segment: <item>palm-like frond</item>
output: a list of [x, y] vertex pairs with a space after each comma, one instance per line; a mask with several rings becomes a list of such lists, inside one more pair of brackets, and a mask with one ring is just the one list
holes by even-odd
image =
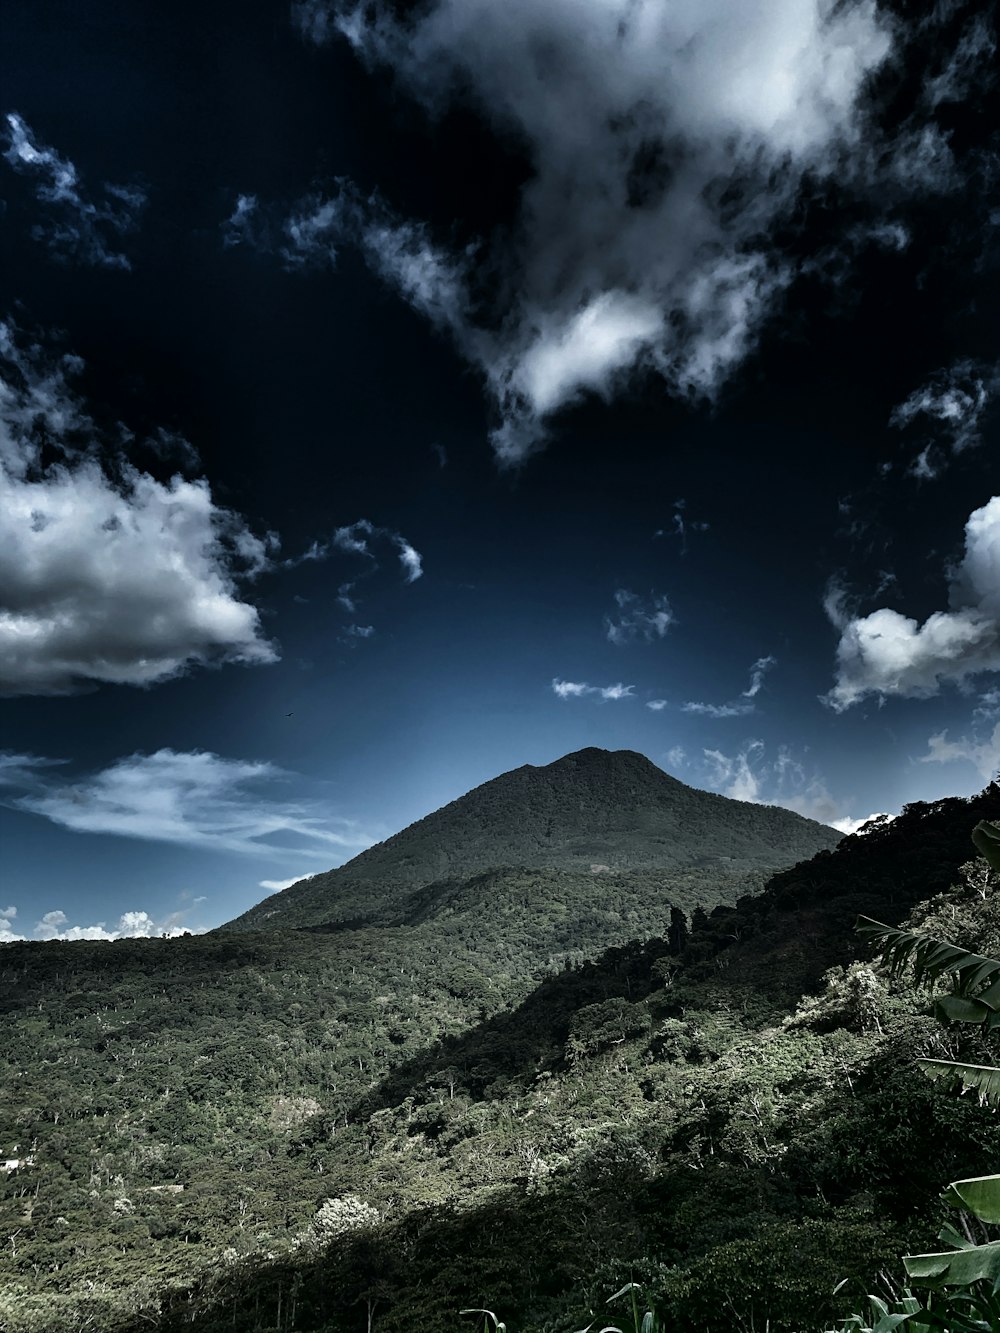
[[911, 963], [916, 983], [928, 982], [949, 974], [955, 980], [955, 996], [973, 1003], [963, 1006], [942, 1002], [942, 1016], [952, 1021], [984, 1023], [1000, 1010], [1000, 961], [975, 954], [936, 938], [894, 928], [861, 915], [856, 926], [857, 933], [879, 948], [882, 958], [894, 976], [900, 976]]
[[934, 1081], [942, 1081], [950, 1087], [959, 1087], [961, 1092], [975, 1091], [980, 1103], [995, 1109], [1000, 1106], [1000, 1069], [996, 1068], [928, 1058], [921, 1058], [916, 1062], [924, 1074]]

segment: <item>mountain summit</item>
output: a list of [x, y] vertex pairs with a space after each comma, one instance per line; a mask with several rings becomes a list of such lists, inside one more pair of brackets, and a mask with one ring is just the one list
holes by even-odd
[[831, 828], [784, 809], [734, 800], [690, 787], [665, 773], [639, 752], [585, 748], [543, 766], [526, 765], [496, 777], [333, 870], [308, 878], [266, 899], [224, 928], [244, 930], [317, 926], [383, 914], [418, 889], [437, 881], [467, 877], [495, 867], [549, 868], [580, 873], [625, 872], [640, 870], [675, 871], [718, 864], [730, 871], [774, 871], [836, 846], [842, 835]]

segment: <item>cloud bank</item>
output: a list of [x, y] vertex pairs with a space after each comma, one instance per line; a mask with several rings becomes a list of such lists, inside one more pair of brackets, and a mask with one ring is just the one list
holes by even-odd
[[995, 497], [971, 514], [966, 524], [964, 555], [947, 573], [949, 610], [932, 613], [922, 624], [890, 608], [881, 608], [861, 618], [847, 613], [845, 593], [834, 586], [826, 595], [827, 614], [840, 632], [834, 686], [823, 700], [839, 713], [870, 696], [928, 697], [937, 694], [945, 683], [960, 684], [979, 674], [1000, 671], [1000, 497]]
[[[799, 262], [775, 249], [775, 230], [792, 220], [805, 192], [831, 184], [866, 201], [874, 226], [886, 226], [884, 199], [941, 188], [953, 180], [948, 143], [928, 119], [934, 100], [928, 80], [918, 117], [886, 143], [870, 115], [869, 81], [893, 53], [897, 29], [872, 0], [746, 0], [738, 6], [721, 0], [432, 0], [404, 18], [383, 0], [303, 0], [293, 7], [301, 30], [311, 42], [346, 39], [365, 63], [391, 67], [407, 90], [436, 116], [454, 102], [472, 102], [502, 139], [518, 144], [532, 167], [516, 222], [507, 233], [489, 238], [486, 259], [497, 299], [482, 316], [481, 260], [434, 243], [422, 225], [392, 218], [361, 225], [362, 244], [381, 273], [412, 305], [453, 336], [460, 350], [482, 373], [498, 415], [492, 443], [501, 463], [517, 464], [544, 443], [550, 416], [588, 393], [609, 398], [637, 374], [657, 376], [675, 396], [710, 399], [751, 351], [768, 316], [778, 306]], [[293, 250], [330, 254], [344, 224], [338, 201], [317, 200], [288, 224]], [[949, 75], [952, 90], [964, 89], [986, 50], [973, 44]]]
[[103, 183], [103, 202], [96, 203], [84, 194], [76, 166], [53, 148], [39, 142], [31, 128], [19, 114], [11, 113], [6, 116], [6, 146], [2, 156], [17, 173], [30, 176], [35, 183], [35, 196], [44, 213], [44, 219], [31, 228], [34, 238], [45, 244], [52, 254], [63, 260], [74, 259], [89, 265], [126, 270], [131, 268], [130, 260], [117, 246], [123, 236], [135, 230], [146, 201], [145, 191], [135, 185], [127, 186]]
[[83, 363], [71, 356], [52, 358], [38, 345], [24, 345], [10, 325], [0, 323], [0, 694], [67, 694], [101, 682], [147, 686], [178, 675], [196, 664], [231, 662], [258, 664], [276, 661], [276, 650], [263, 636], [257, 610], [239, 597], [238, 582], [258, 575], [267, 565], [267, 545], [250, 531], [240, 516], [215, 504], [208, 482], [175, 476], [165, 483], [102, 449], [97, 429], [70, 384]]

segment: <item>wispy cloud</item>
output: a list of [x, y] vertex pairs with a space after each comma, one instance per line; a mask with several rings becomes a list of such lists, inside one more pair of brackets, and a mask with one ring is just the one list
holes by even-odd
[[681, 555], [686, 555], [688, 551], [688, 534], [708, 531], [710, 526], [707, 521], [690, 519], [686, 515], [686, 500], [682, 498], [675, 501], [670, 529], [658, 529], [654, 534], [655, 539], [669, 535], [679, 538]]
[[668, 701], [664, 699], [658, 698], [646, 702], [646, 707], [655, 712], [662, 711], [668, 707]]
[[264, 225], [258, 199], [255, 194], [241, 194], [237, 197], [232, 213], [222, 225], [223, 245], [227, 248], [243, 245], [250, 245], [254, 248], [264, 249], [268, 243], [264, 233], [261, 229]]
[[756, 659], [750, 670], [751, 676], [749, 687], [743, 693], [743, 698], [753, 699], [761, 690], [765, 674], [776, 665], [777, 660], [772, 654]]
[[311, 876], [297, 875], [284, 880], [264, 879], [258, 882], [260, 887], [270, 892], [281, 892], [295, 884], [300, 883]]
[[[361, 575], [343, 582], [338, 587], [334, 601], [347, 615], [354, 616], [363, 602], [356, 588], [361, 579], [374, 575], [380, 568], [380, 558], [386, 550], [393, 552], [402, 572], [404, 584], [413, 584], [423, 576], [423, 560], [421, 555], [403, 535], [389, 528], [377, 525], [365, 517], [337, 528], [328, 540], [314, 540], [302, 554], [281, 560], [282, 568], [295, 568], [305, 563], [326, 561], [336, 552], [364, 559], [366, 565]], [[372, 637], [375, 633], [374, 625], [362, 625], [355, 622], [344, 625], [340, 632], [341, 642], [349, 643]]]
[[932, 613], [923, 624], [890, 608], [881, 608], [863, 617], [850, 612], [847, 592], [834, 582], [827, 591], [825, 605], [828, 616], [840, 633], [836, 666], [836, 683], [823, 700], [840, 713], [870, 695], [883, 699], [890, 696], [927, 697], [936, 694], [945, 683], [960, 683], [979, 674], [1000, 671], [1000, 497], [995, 497], [971, 514], [965, 526], [965, 549], [961, 560], [946, 569], [950, 610]]
[[968, 360], [964, 360], [938, 372], [894, 409], [890, 417], [890, 425], [899, 428], [918, 427], [927, 438], [908, 469], [911, 475], [926, 480], [934, 479], [943, 471], [952, 456], [980, 443], [985, 414], [1000, 381], [1000, 374], [993, 368]]
[[810, 191], [838, 188], [852, 193], [854, 218], [842, 248], [856, 253], [859, 204], [871, 230], [886, 226], [885, 203], [953, 184], [953, 157], [931, 114], [943, 87], [966, 87], [988, 54], [982, 43], [928, 68], [939, 92], [917, 97], [910, 119], [887, 136], [870, 113], [871, 80], [908, 32], [869, 0], [838, 5], [781, 0], [743, 5], [737, 24], [729, 0], [682, 6], [661, 0], [568, 6], [563, 0], [432, 0], [413, 15], [376, 0], [299, 0], [294, 9], [303, 34], [316, 43], [345, 38], [368, 65], [389, 65], [412, 94], [437, 114], [457, 101], [471, 101], [502, 136], [516, 135], [533, 167], [516, 225], [483, 243], [494, 299], [484, 298], [466, 247], [432, 241], [423, 225], [396, 220], [383, 250], [385, 271], [405, 299], [453, 335], [460, 350], [482, 373], [499, 418], [491, 439], [500, 462], [515, 465], [543, 444], [551, 415], [587, 393], [611, 397], [634, 373], [658, 374], [674, 394], [691, 399], [711, 397], [753, 350], [761, 328], [804, 261], [769, 242]]
[[164, 484], [108, 450], [70, 383], [83, 364], [73, 356], [53, 357], [38, 345], [25, 345], [10, 325], [0, 323], [0, 525], [6, 538], [0, 546], [0, 694], [61, 694], [92, 687], [97, 682], [148, 685], [176, 676], [195, 665], [228, 662], [258, 664], [276, 661], [277, 651], [263, 636], [257, 609], [240, 598], [239, 585], [267, 568], [269, 542], [254, 535], [239, 515], [217, 506], [207, 481], [174, 477]]
[[966, 736], [949, 741], [946, 730], [932, 735], [928, 742], [928, 753], [920, 757], [920, 762], [929, 763], [964, 762], [972, 765], [986, 782], [1000, 774], [1000, 721], [988, 736]]
[[263, 790], [287, 780], [288, 775], [268, 762], [226, 759], [210, 752], [180, 752], [164, 749], [151, 754], [135, 754], [118, 760], [98, 772], [72, 779], [48, 773], [51, 760], [37, 759], [33, 787], [19, 795], [12, 792], [3, 798], [6, 805], [38, 815], [75, 832], [118, 836], [212, 850], [288, 859], [291, 850], [304, 855], [330, 855], [331, 848], [359, 850], [372, 842], [351, 821], [334, 819], [313, 803], [283, 800]]
[[770, 655], [757, 659], [750, 668], [750, 683], [739, 699], [719, 704], [691, 701], [685, 702], [681, 707], [685, 713], [707, 716], [716, 719], [721, 719], [747, 715], [756, 711], [754, 700], [761, 690], [766, 673], [776, 665], [777, 659]]
[[706, 716], [716, 719], [720, 719], [746, 715], [755, 711], [752, 703], [746, 702], [716, 704], [694, 701], [689, 701], [681, 704], [681, 711], [691, 714]]
[[635, 686], [618, 683], [603, 687], [593, 686], [589, 684], [554, 678], [551, 684], [552, 691], [561, 699], [593, 697], [606, 701], [615, 701], [633, 697]]
[[780, 806], [845, 832], [851, 821], [847, 813], [850, 801], [836, 799], [830, 792], [822, 775], [812, 769], [787, 746], [769, 747], [761, 739], [748, 739], [733, 754], [714, 749], [703, 749], [702, 771], [707, 784], [730, 798], [754, 803]]
[[421, 577], [423, 572], [422, 557], [402, 535], [387, 528], [377, 526], [366, 519], [361, 519], [349, 525], [336, 529], [332, 538], [332, 546], [344, 552], [365, 556], [378, 566], [372, 547], [373, 542], [387, 542], [394, 547], [407, 583], [412, 583]]
[[369, 625], [364, 625], [350, 624], [343, 629], [342, 634], [342, 641], [348, 642], [371, 638], [375, 635], [375, 630], [373, 626]]
[[103, 184], [103, 201], [96, 203], [84, 194], [78, 171], [72, 162], [38, 140], [31, 128], [21, 116], [13, 112], [6, 115], [6, 145], [3, 157], [16, 172], [30, 176], [35, 182], [35, 197], [43, 209], [44, 219], [33, 227], [32, 234], [60, 259], [76, 259], [85, 264], [127, 270], [131, 268], [130, 259], [118, 247], [122, 237], [135, 230], [146, 201], [146, 192], [135, 185]]
[[626, 589], [618, 589], [614, 595], [617, 612], [604, 618], [607, 639], [618, 646], [638, 642], [651, 642], [663, 638], [676, 618], [665, 595], [653, 593], [644, 598]]

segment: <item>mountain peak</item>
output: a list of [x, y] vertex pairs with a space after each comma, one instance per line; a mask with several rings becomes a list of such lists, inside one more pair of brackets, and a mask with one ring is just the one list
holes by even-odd
[[264, 901], [229, 925], [241, 929], [317, 925], [383, 914], [415, 890], [439, 880], [462, 878], [502, 867], [547, 868], [590, 874], [595, 866], [612, 871], [655, 870], [670, 874], [720, 863], [729, 871], [777, 870], [837, 844], [841, 837], [832, 829], [778, 807], [748, 804], [686, 786], [636, 751], [586, 747], [542, 766], [527, 765], [499, 775], [332, 871], [314, 876]]

